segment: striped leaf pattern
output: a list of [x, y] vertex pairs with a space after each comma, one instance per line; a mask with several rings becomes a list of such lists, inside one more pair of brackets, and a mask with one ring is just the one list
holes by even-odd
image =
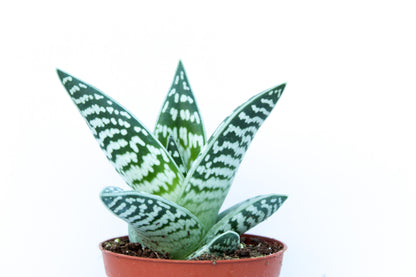
[[193, 166], [186, 176], [185, 183], [182, 193], [177, 203], [186, 208], [196, 215], [206, 227], [208, 229], [215, 223], [218, 212], [228, 192], [232, 182], [245, 153], [255, 134], [264, 121], [268, 116], [283, 92], [285, 84], [281, 85], [265, 91], [253, 97], [235, 110], [230, 116], [225, 119], [210, 138], [207, 144], [196, 160]]
[[191, 260], [196, 258], [204, 254], [218, 254], [229, 253], [235, 251], [239, 247], [240, 243], [240, 236], [235, 232], [231, 231], [227, 231], [219, 235], [214, 238], [207, 244], [206, 244], [190, 255], [187, 259]]
[[179, 62], [173, 82], [171, 87], [163, 104], [155, 129], [155, 134], [158, 139], [163, 145], [167, 145], [168, 137], [171, 136], [178, 141], [178, 149], [188, 171], [205, 143], [205, 133], [204, 128], [198, 107], [188, 81], [182, 62]]
[[134, 230], [141, 243], [145, 246], [163, 253], [169, 253], [172, 258], [180, 259], [188, 255], [197, 248], [199, 243], [203, 237], [204, 233], [203, 227], [197, 218], [188, 211], [172, 202], [158, 196], [142, 192], [132, 191], [123, 191], [119, 188], [110, 187], [103, 190], [101, 194], [101, 198], [103, 202], [111, 212], [129, 224]]
[[180, 190], [180, 186], [183, 182], [184, 178], [176, 164], [166, 150], [154, 136], [129, 112], [114, 100], [109, 97], [97, 89], [62, 71], [58, 70], [58, 74], [64, 86], [75, 104], [86, 121], [97, 141], [109, 160], [128, 185], [134, 189], [162, 196], [168, 200], [175, 201], [179, 195]]
[[209, 241], [210, 239], [230, 230], [240, 234], [242, 234], [252, 228], [266, 219], [276, 212], [288, 197], [284, 195], [270, 194], [272, 195], [264, 195], [251, 198], [233, 206], [219, 214], [217, 223], [211, 228], [204, 239], [204, 241]]
[[58, 69], [58, 76], [109, 160], [133, 191], [125, 191], [116, 187], [106, 187], [100, 195], [103, 202], [112, 213], [128, 223], [130, 241], [139, 242], [145, 246], [162, 253], [169, 253], [172, 258], [180, 259], [187, 258], [191, 259], [206, 253], [222, 253], [235, 250], [239, 245], [240, 240], [239, 235], [271, 216], [288, 197], [274, 194], [254, 197], [235, 205], [218, 215], [219, 210], [228, 192], [240, 164], [255, 134], [274, 107], [285, 88], [285, 83], [256, 95], [240, 106], [228, 117], [223, 121], [206, 143], [205, 132], [197, 105], [181, 62], [179, 62], [173, 83], [163, 105], [153, 134], [129, 112], [114, 100], [97, 89]]
[[168, 139], [166, 149], [167, 151], [176, 163], [178, 166], [178, 167], [184, 176], [186, 176], [187, 170], [187, 169], [180, 153], [179, 146], [175, 139], [174, 140], [173, 136], [169, 136]]

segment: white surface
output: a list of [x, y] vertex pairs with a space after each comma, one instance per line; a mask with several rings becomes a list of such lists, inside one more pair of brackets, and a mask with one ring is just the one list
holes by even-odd
[[[279, 238], [289, 245], [281, 277], [416, 276], [414, 264], [415, 234], [416, 159], [415, 104], [416, 44], [414, 30], [416, 22], [411, 1], [359, 1], [255, 1], [213, 1], [197, 3], [193, 1], [56, 1], [10, 1], [0, 4], [1, 143], [1, 242], [0, 276], [104, 276], [98, 241], [126, 233], [125, 224], [109, 213], [99, 201], [98, 193], [106, 185], [124, 185], [104, 156], [53, 71], [58, 67], [99, 88], [126, 106], [151, 129], [172, 80], [177, 61], [182, 58], [209, 134], [238, 105], [254, 94], [282, 82], [288, 82], [287, 88], [273, 113], [260, 130], [245, 158], [226, 202], [226, 206], [257, 194], [272, 192], [288, 194], [289, 198], [278, 213], [250, 232]], [[50, 253], [50, 247], [61, 247], [60, 253]], [[24, 252], [32, 253], [30, 259], [22, 260]]]

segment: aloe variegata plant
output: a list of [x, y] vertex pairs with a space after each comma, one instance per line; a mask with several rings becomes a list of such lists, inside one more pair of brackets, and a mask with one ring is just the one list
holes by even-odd
[[153, 133], [146, 128], [135, 116], [106, 94], [61, 70], [57, 70], [59, 78], [82, 115], [108, 159], [132, 190], [126, 191], [116, 187], [107, 187], [100, 194], [102, 201], [111, 212], [128, 223], [130, 242], [138, 242], [155, 251], [168, 254], [175, 259], [191, 259], [205, 253], [221, 253], [235, 250], [240, 244], [240, 235], [272, 215], [286, 201], [287, 196], [275, 194], [257, 196], [242, 202], [218, 214], [244, 155], [256, 132], [268, 116], [283, 92], [285, 83], [259, 93], [240, 106], [223, 121], [207, 141], [200, 113], [186, 75], [183, 65], [179, 62], [173, 82], [162, 108]]

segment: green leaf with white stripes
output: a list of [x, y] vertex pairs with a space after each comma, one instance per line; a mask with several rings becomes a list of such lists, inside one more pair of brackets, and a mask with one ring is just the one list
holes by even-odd
[[182, 62], [179, 62], [172, 85], [163, 104], [155, 129], [155, 135], [162, 144], [166, 145], [169, 136], [173, 136], [174, 139], [178, 141], [179, 150], [180, 154], [183, 159], [188, 170], [198, 155], [201, 149], [205, 144], [205, 133], [204, 128], [197, 104], [189, 84]]
[[184, 176], [186, 176], [187, 170], [187, 169], [184, 162], [179, 150], [179, 146], [175, 139], [174, 140], [173, 136], [169, 136], [168, 139], [166, 149], [167, 151], [176, 163], [178, 166], [178, 167]]
[[109, 160], [128, 185], [134, 189], [162, 196], [167, 199], [172, 201], [176, 201], [180, 191], [180, 187], [183, 182], [184, 178], [177, 166], [165, 149], [155, 137], [129, 112], [114, 100], [97, 89], [62, 71], [57, 70], [59, 77], [74, 103], [78, 108], [92, 132], [97, 141]]
[[228, 117], [223, 121], [210, 138], [207, 144], [197, 158], [185, 179], [185, 184], [181, 195], [177, 203], [186, 208], [196, 215], [208, 229], [215, 223], [218, 212], [228, 192], [240, 164], [246, 151], [256, 132], [270, 113], [280, 97], [286, 85], [283, 84], [263, 92], [253, 97], [239, 107]]
[[196, 217], [184, 208], [161, 197], [143, 192], [131, 191], [122, 191], [121, 189], [113, 187], [108, 187], [101, 192], [101, 198], [103, 202], [111, 212], [129, 224], [134, 230], [135, 234], [143, 245], [153, 250], [164, 254], [168, 253], [172, 258], [179, 259], [186, 257], [196, 249], [204, 235], [204, 230], [202, 225]]
[[208, 244], [204, 245], [196, 251], [186, 258], [189, 260], [194, 259], [202, 255], [207, 254], [220, 255], [218, 254], [230, 253], [234, 251], [239, 248], [240, 242], [240, 235], [233, 231], [227, 231], [218, 235], [209, 242]]
[[215, 254], [234, 251], [239, 245], [239, 235], [247, 231], [273, 214], [286, 201], [286, 196], [275, 194], [255, 197], [235, 205], [218, 215], [219, 210], [227, 194], [244, 155], [257, 131], [273, 109], [285, 87], [285, 83], [256, 95], [240, 106], [228, 117], [223, 121], [206, 143], [204, 128], [198, 108], [182, 64], [180, 61], [173, 82], [163, 105], [153, 135], [129, 112], [114, 100], [97, 89], [68, 74], [58, 70], [58, 75], [73, 101], [86, 121], [97, 141], [109, 160], [133, 191], [125, 191], [116, 187], [109, 187], [103, 190], [100, 196], [103, 202], [112, 213], [128, 223], [130, 241], [139, 243], [161, 253], [168, 253], [174, 259], [193, 258], [205, 253]]
[[214, 226], [209, 231], [203, 241], [208, 241], [217, 236], [227, 231], [233, 231], [242, 234], [254, 227], [269, 217], [278, 210], [288, 197], [284, 195], [271, 194], [269, 195], [263, 195], [254, 197], [237, 204], [224, 211], [218, 215], [218, 220]]

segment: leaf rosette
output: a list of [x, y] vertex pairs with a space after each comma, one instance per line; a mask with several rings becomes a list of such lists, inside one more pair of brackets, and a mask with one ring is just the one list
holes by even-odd
[[283, 93], [285, 83], [264, 91], [254, 96], [238, 107], [221, 123], [207, 141], [202, 118], [182, 63], [179, 62], [171, 87], [162, 106], [154, 132], [149, 131], [134, 115], [116, 101], [92, 86], [58, 69], [59, 78], [83, 117], [107, 158], [132, 190], [126, 191], [116, 187], [107, 187], [100, 194], [103, 204], [116, 216], [128, 223], [130, 241], [139, 242], [145, 246], [176, 259], [194, 258], [201, 254], [227, 252], [234, 250], [239, 246], [239, 236], [269, 217], [283, 204], [288, 196], [275, 194], [257, 196], [235, 205], [219, 214], [220, 210], [242, 160], [257, 131], [269, 115]]

